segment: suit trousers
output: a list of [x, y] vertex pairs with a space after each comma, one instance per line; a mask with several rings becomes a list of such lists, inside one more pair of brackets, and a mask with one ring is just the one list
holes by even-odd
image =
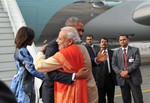
[[98, 103], [106, 103], [106, 95], [107, 97], [107, 103], [114, 103], [114, 99], [115, 85], [113, 82], [112, 77], [109, 75], [105, 75], [104, 86], [101, 87], [97, 85], [98, 87], [99, 100]]
[[43, 103], [54, 103], [54, 82], [50, 81], [48, 81], [44, 80], [41, 88], [42, 89], [41, 93], [42, 91], [42, 99]]
[[134, 85], [132, 79], [130, 78], [125, 80], [125, 85], [124, 86], [120, 86], [122, 94], [123, 102], [124, 103], [131, 103], [132, 101], [131, 96], [131, 92], [132, 90], [133, 100], [134, 98], [134, 103], [143, 103], [143, 97], [141, 89], [141, 86], [139, 85]]

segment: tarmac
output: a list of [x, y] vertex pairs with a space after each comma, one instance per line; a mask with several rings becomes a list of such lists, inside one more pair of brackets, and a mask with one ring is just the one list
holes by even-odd
[[[143, 81], [142, 85], [141, 85], [143, 97], [144, 103], [150, 103], [150, 49], [146, 49], [148, 50], [143, 50], [139, 53], [141, 53], [141, 58], [142, 64], [140, 68], [141, 70]], [[114, 101], [116, 103], [123, 103], [122, 98], [121, 91], [119, 86], [116, 86], [115, 92], [115, 96]], [[134, 103], [133, 98], [132, 99], [132, 103]]]
[[[150, 98], [149, 100], [150, 96], [150, 49], [145, 49], [147, 50], [140, 50], [141, 56], [141, 60], [142, 64], [140, 68], [141, 70], [143, 81], [142, 85], [141, 85], [143, 97], [144, 103], [150, 103]], [[123, 103], [122, 98], [121, 91], [119, 86], [116, 86], [115, 90], [115, 94], [114, 103]], [[132, 103], [134, 103], [133, 98], [132, 99]], [[41, 47], [36, 48], [39, 50], [40, 48]], [[39, 103], [42, 103], [40, 99]]]
[[[149, 100], [150, 96], [150, 64], [146, 65], [148, 64], [145, 65], [145, 64], [141, 66], [141, 70], [143, 77], [143, 84], [141, 85], [142, 89], [144, 103], [150, 103], [150, 98]], [[115, 94], [114, 103], [123, 103], [122, 98], [121, 91], [119, 86], [116, 86], [115, 90]], [[40, 98], [39, 103], [42, 103], [41, 99]], [[133, 99], [132, 98], [132, 103], [134, 103]], [[150, 61], [150, 58], [149, 59]]]
[[[143, 97], [144, 103], [150, 103], [150, 98], [149, 100], [150, 96], [150, 64], [146, 65], [148, 64], [145, 64], [141, 66], [141, 70], [143, 79], [143, 82], [141, 86], [142, 88]], [[119, 86], [116, 86], [115, 94], [115, 98], [114, 99], [115, 103], [123, 103], [122, 100], [121, 91]], [[132, 102], [134, 103], [133, 100], [132, 98]], [[150, 61], [150, 58], [149, 59]]]

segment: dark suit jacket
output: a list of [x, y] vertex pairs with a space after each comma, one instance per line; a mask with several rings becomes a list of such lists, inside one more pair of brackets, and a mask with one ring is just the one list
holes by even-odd
[[[66, 84], [72, 84], [72, 73], [66, 73], [58, 71], [55, 71], [47, 73], [48, 76], [51, 81], [56, 81]], [[56, 39], [55, 39], [48, 44], [48, 45], [45, 53], [46, 57], [47, 58], [55, 54], [58, 50], [58, 44], [56, 43]]]
[[97, 65], [94, 60], [97, 54], [97, 52], [101, 49], [97, 46], [93, 46], [95, 50], [95, 53], [93, 50], [91, 46], [92, 45], [90, 45], [86, 43], [84, 44], [90, 56], [91, 61], [92, 65], [92, 73], [94, 77], [95, 81], [96, 81], [97, 76], [96, 78], [97, 70]]
[[97, 65], [94, 61], [94, 60], [96, 56], [96, 54], [98, 51], [98, 48], [94, 47], [96, 48], [93, 49], [97, 48], [95, 49], [97, 50], [96, 53], [95, 53], [92, 48], [89, 44], [86, 43], [84, 44], [87, 49], [90, 56], [91, 61], [92, 63], [92, 67], [97, 66]]
[[[40, 88], [41, 93], [42, 91], [42, 99], [44, 103], [54, 103], [54, 81], [56, 81], [66, 84], [72, 84], [72, 73], [68, 73], [57, 71], [54, 71], [47, 73], [45, 78], [42, 84], [42, 89]], [[46, 57], [47, 58], [55, 54], [58, 50], [58, 46], [56, 42], [56, 38], [55, 40], [51, 41], [48, 45], [45, 53]]]
[[[128, 67], [127, 69], [129, 73], [130, 78], [128, 79], [132, 79], [132, 80], [135, 86], [136, 85], [140, 85], [142, 82], [142, 78], [140, 68], [139, 68], [141, 64], [141, 59], [139, 49], [134, 47], [128, 46], [127, 57], [127, 61]], [[119, 75], [121, 70], [124, 70], [124, 65], [123, 52], [121, 47], [120, 49], [119, 49], [115, 51], [114, 52], [112, 60], [112, 67], [116, 74], [117, 74], [117, 78], [118, 84], [119, 86], [123, 86], [125, 82], [125, 78], [123, 78]]]
[[[100, 62], [100, 63], [97, 68], [97, 75], [96, 79], [97, 77], [97, 82], [99, 87], [103, 87], [104, 85], [105, 80], [106, 72], [109, 72], [105, 70], [107, 69], [107, 70], [109, 69], [105, 67], [105, 60], [104, 62]], [[108, 75], [112, 78], [112, 82], [115, 86], [116, 84], [117, 86], [116, 75], [113, 69], [112, 68], [111, 62], [112, 62], [113, 51], [109, 49], [108, 48], [109, 60], [111, 73]]]
[[14, 95], [6, 85], [1, 81], [0, 82], [0, 103], [17, 103], [16, 99]]

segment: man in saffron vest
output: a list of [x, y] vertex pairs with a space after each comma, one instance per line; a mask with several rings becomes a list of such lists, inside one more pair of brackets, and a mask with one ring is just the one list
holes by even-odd
[[[54, 81], [60, 82], [66, 84], [68, 84], [69, 85], [73, 83], [74, 78], [82, 79], [86, 78], [87, 71], [83, 69], [81, 69], [76, 73], [72, 73], [62, 72], [57, 70], [50, 72], [46, 73], [46, 76], [44, 80], [40, 89], [40, 91], [43, 103], [54, 103]], [[79, 37], [82, 39], [83, 31], [84, 33], [84, 25], [80, 19], [76, 17], [71, 17], [67, 19], [65, 23], [65, 26], [70, 26], [76, 28], [76, 29], [78, 32]], [[56, 41], [56, 39], [53, 40], [47, 44], [47, 46], [45, 52], [46, 59], [51, 56], [55, 54], [58, 50], [58, 45]], [[81, 45], [82, 44], [85, 42], [81, 41]], [[87, 47], [88, 51], [90, 50]], [[81, 74], [83, 75], [80, 75]], [[47, 96], [48, 95], [50, 96]]]
[[[82, 45], [80, 44], [81, 40], [76, 29], [72, 27], [63, 27], [60, 32], [57, 40], [56, 40], [58, 44], [59, 50], [54, 56], [50, 57], [47, 59], [45, 59], [45, 56], [43, 52], [39, 52], [35, 58], [34, 64], [35, 62], [35, 68], [41, 72], [45, 73], [57, 70], [70, 73], [75, 73], [79, 70], [84, 67], [89, 70], [88, 75], [86, 80], [84, 79], [77, 79], [72, 83], [74, 84], [68, 85], [57, 82], [54, 83], [54, 102], [57, 103], [97, 103], [98, 101], [98, 95], [96, 86], [91, 70], [91, 63], [89, 55], [86, 48]], [[44, 49], [43, 49], [40, 51], [44, 51]], [[86, 86], [87, 84], [87, 88]]]

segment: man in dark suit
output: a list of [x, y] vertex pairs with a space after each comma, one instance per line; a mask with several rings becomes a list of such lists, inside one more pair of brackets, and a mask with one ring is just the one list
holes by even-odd
[[94, 60], [95, 60], [95, 58], [100, 49], [101, 48], [97, 45], [93, 44], [94, 40], [94, 39], [93, 35], [87, 35], [86, 38], [86, 43], [84, 44], [88, 51], [91, 59], [92, 65], [92, 71], [95, 81], [96, 79], [96, 75], [95, 75], [97, 72], [97, 68], [96, 70], [97, 65]]
[[132, 90], [132, 94], [134, 101], [134, 103], [143, 103], [143, 98], [141, 90], [141, 86], [140, 86], [142, 83], [142, 77], [140, 69], [141, 61], [140, 53], [138, 48], [129, 46], [128, 44], [129, 40], [127, 35], [120, 35], [119, 38], [119, 42], [121, 46], [118, 50], [114, 51], [113, 57], [112, 60], [112, 67], [115, 72], [117, 76], [118, 85], [120, 86], [122, 94], [123, 102], [124, 103], [131, 103], [131, 92]]
[[[87, 72], [81, 69], [77, 74], [68, 73], [57, 71], [50, 72], [46, 75], [45, 79], [42, 84], [42, 89], [40, 89], [42, 94], [42, 101], [45, 103], [54, 103], [54, 81], [56, 81], [66, 84], [72, 84], [72, 83], [75, 78], [77, 79], [84, 78], [87, 76], [81, 75], [80, 74], [80, 73], [83, 74]], [[83, 34], [84, 28], [83, 30], [84, 25], [83, 24], [79, 19], [75, 17], [71, 17], [66, 20], [65, 26], [71, 26], [76, 28], [79, 34], [79, 35], [81, 39]], [[54, 40], [49, 43], [48, 44], [45, 52], [46, 58], [47, 58], [55, 54], [58, 50], [58, 44], [56, 43], [56, 39]]]
[[100, 47], [99, 46], [94, 44], [94, 39], [93, 35], [87, 35], [86, 38], [86, 43], [90, 45], [93, 50], [95, 55], [96, 55], [96, 54], [100, 49]]
[[0, 103], [11, 103], [9, 102], [13, 103], [17, 103], [15, 96], [7, 86], [1, 81], [0, 82]]
[[112, 60], [113, 52], [112, 50], [108, 49], [108, 39], [106, 38], [101, 38], [99, 44], [99, 45], [101, 48], [101, 50], [100, 51], [105, 54], [107, 55], [107, 59], [106, 60], [101, 62], [97, 61], [95, 62], [99, 62], [97, 69], [96, 69], [97, 71], [95, 75], [96, 75], [96, 79], [97, 85], [99, 96], [99, 102], [97, 103], [106, 103], [106, 95], [107, 97], [107, 103], [114, 103], [114, 99], [115, 85], [117, 84], [116, 81], [116, 76], [112, 68], [111, 64]]

